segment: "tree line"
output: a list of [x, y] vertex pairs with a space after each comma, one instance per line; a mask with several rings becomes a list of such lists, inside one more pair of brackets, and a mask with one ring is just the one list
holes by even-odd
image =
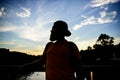
[[20, 65], [31, 62], [40, 58], [41, 56], [28, 55], [28, 54], [14, 51], [9, 51], [9, 49], [3, 48], [1, 48], [0, 51], [0, 65]]

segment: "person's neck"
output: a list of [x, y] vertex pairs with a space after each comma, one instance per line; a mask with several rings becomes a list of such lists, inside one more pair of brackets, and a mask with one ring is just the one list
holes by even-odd
[[60, 38], [62, 39], [59, 39], [56, 41], [57, 43], [62, 42], [67, 40], [64, 38]]

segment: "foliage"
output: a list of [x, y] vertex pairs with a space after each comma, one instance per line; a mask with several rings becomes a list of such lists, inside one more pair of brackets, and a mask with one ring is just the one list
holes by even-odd
[[109, 36], [110, 35], [102, 34], [98, 37], [97, 42], [97, 43], [101, 43], [99, 44], [103, 46], [109, 45], [113, 45], [114, 41], [114, 38]]
[[[105, 60], [106, 61], [108, 62], [108, 61], [113, 59], [114, 58], [120, 58], [120, 43], [116, 45], [114, 45], [114, 38], [109, 36], [110, 35], [105, 34], [101, 34], [98, 38], [95, 44], [93, 46], [93, 50], [91, 46], [88, 46], [87, 50], [82, 50], [80, 51], [82, 58], [83, 64], [106, 64]], [[98, 60], [102, 61], [103, 62], [98, 62]]]

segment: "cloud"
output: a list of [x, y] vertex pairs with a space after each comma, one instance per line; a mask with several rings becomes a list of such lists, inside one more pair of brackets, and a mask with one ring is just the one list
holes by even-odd
[[91, 8], [92, 7], [98, 7], [109, 4], [115, 3], [120, 1], [120, 0], [92, 0]]
[[79, 50], [84, 50], [88, 48], [88, 46], [92, 46], [91, 47], [95, 44], [96, 40], [97, 39], [93, 39], [89, 40], [79, 41], [76, 42], [77, 47], [78, 45]]
[[18, 17], [25, 18], [30, 17], [31, 13], [29, 8], [22, 8], [24, 7], [20, 8], [24, 11], [19, 13], [18, 11], [16, 14]]
[[44, 26], [49, 23], [43, 22], [45, 23], [39, 22], [39, 24], [36, 24], [33, 26], [26, 25], [26, 24], [20, 27], [17, 27], [17, 28], [14, 32], [18, 34], [20, 37], [34, 41], [40, 42], [41, 41], [46, 40], [46, 39], [49, 35], [50, 30]]
[[9, 41], [0, 41], [0, 45], [11, 45], [15, 44], [15, 41], [13, 40]]
[[87, 17], [85, 16], [83, 17], [86, 19], [81, 22], [79, 22], [81, 23], [76, 25], [72, 28], [75, 30], [77, 30], [82, 27], [90, 24], [96, 24], [96, 21], [94, 16]]
[[115, 38], [114, 43], [115, 45], [120, 43], [120, 37], [116, 37], [118, 38]]
[[107, 6], [101, 6], [100, 9], [102, 9], [106, 11], [110, 8]]
[[111, 13], [105, 13], [107, 12], [104, 11], [100, 12], [100, 16], [102, 17], [98, 18], [98, 24], [108, 23], [113, 22], [113, 20], [117, 14], [117, 12], [115, 11], [109, 12]]
[[16, 27], [14, 26], [1, 26], [0, 28], [0, 32], [5, 32], [12, 31], [16, 30]]
[[108, 13], [105, 11], [103, 11], [99, 13], [100, 15], [100, 17], [98, 18], [93, 17], [95, 16], [89, 16], [91, 17], [83, 16], [83, 15], [81, 16], [85, 19], [79, 23], [81, 24], [78, 24], [74, 25], [73, 29], [76, 30], [77, 30], [82, 27], [87, 25], [96, 24], [101, 24], [113, 22], [115, 17], [116, 17], [117, 13], [116, 11], [108, 12]]
[[[29, 27], [24, 27], [18, 32], [16, 33], [18, 33], [20, 37], [24, 38], [35, 41], [40, 41], [44, 39], [48, 34], [48, 30], [43, 28], [39, 29], [41, 28], [37, 29], [36, 27], [31, 28]], [[21, 32], [20, 33], [20, 31], [21, 31]]]
[[0, 9], [0, 16], [3, 16], [5, 13], [5, 9], [6, 8], [2, 7]]

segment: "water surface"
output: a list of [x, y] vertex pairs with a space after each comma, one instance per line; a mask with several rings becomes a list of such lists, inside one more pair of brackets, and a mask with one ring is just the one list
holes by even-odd
[[35, 72], [27, 76], [23, 76], [18, 80], [45, 80], [45, 72]]

